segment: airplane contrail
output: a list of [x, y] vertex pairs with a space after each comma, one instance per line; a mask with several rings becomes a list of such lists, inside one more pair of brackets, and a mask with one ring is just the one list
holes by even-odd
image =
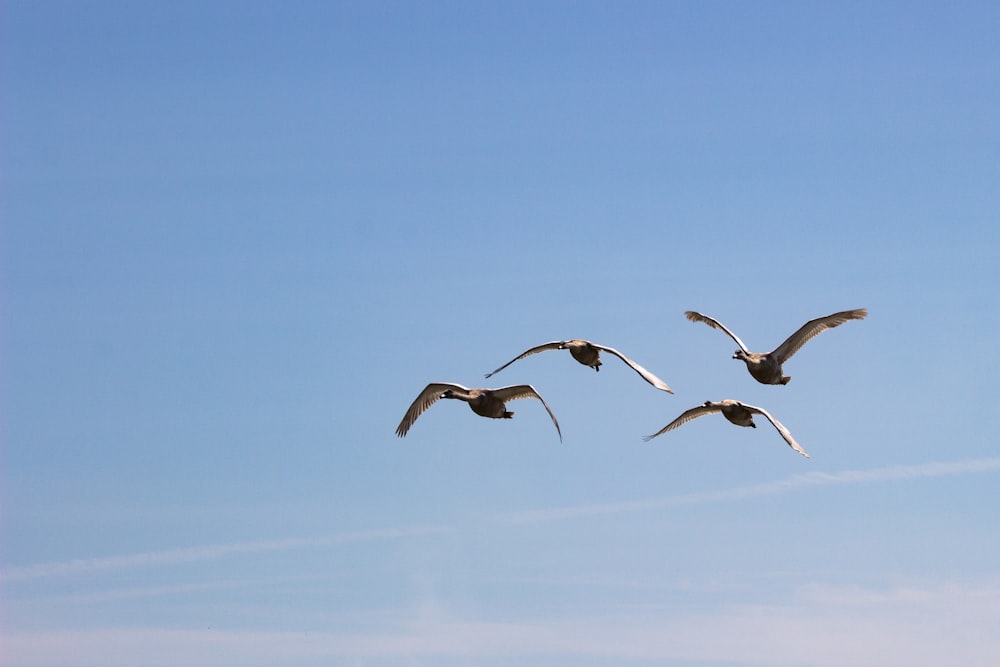
[[17, 581], [37, 578], [67, 576], [86, 573], [136, 567], [170, 565], [215, 559], [234, 554], [259, 553], [270, 551], [278, 551], [417, 536], [449, 531], [450, 527], [435, 525], [419, 525], [415, 526], [338, 533], [331, 536], [311, 538], [287, 539], [198, 546], [102, 557], [87, 558], [10, 567], [0, 569], [0, 581]]
[[812, 487], [868, 483], [959, 475], [1000, 470], [1000, 457], [950, 462], [935, 462], [912, 465], [901, 465], [863, 470], [849, 470], [836, 473], [813, 472], [794, 475], [781, 480], [719, 490], [671, 496], [642, 500], [519, 511], [495, 515], [494, 520], [506, 523], [533, 523], [615, 513], [644, 511], [746, 498], [780, 494]]
[[[960, 461], [890, 466], [880, 468], [842, 471], [835, 473], [813, 472], [794, 475], [780, 480], [726, 489], [640, 500], [509, 512], [492, 516], [491, 520], [506, 523], [536, 523], [616, 513], [644, 511], [787, 493], [813, 487], [867, 483], [960, 475], [1000, 470], [1000, 457]], [[341, 544], [419, 536], [453, 531], [453, 527], [438, 525], [413, 526], [338, 533], [331, 536], [308, 538], [298, 538], [198, 546], [102, 557], [76, 559], [0, 568], [0, 583], [40, 578], [58, 577], [138, 567], [165, 566], [216, 559], [232, 555], [330, 546]]]

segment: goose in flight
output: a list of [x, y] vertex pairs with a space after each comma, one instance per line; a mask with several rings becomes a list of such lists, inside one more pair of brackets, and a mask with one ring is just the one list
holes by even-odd
[[708, 316], [692, 311], [686, 311], [685, 316], [691, 321], [704, 323], [713, 328], [721, 330], [733, 339], [739, 346], [732, 358], [744, 361], [751, 375], [759, 382], [765, 384], [787, 384], [792, 377], [783, 375], [782, 365], [790, 358], [808, 341], [823, 331], [836, 327], [850, 320], [864, 319], [868, 313], [864, 308], [839, 312], [807, 322], [773, 351], [765, 354], [751, 352], [741, 340], [730, 330], [718, 321]]
[[548, 350], [555, 350], [568, 349], [575, 360], [584, 365], [599, 371], [601, 365], [600, 352], [605, 351], [618, 357], [640, 375], [643, 379], [656, 388], [673, 394], [669, 386], [656, 376], [615, 349], [584, 340], [577, 339], [566, 341], [553, 341], [529, 349], [484, 377], [488, 378], [497, 373], [516, 361], [533, 354]]
[[517, 385], [494, 389], [478, 388], [468, 388], [457, 384], [445, 383], [429, 383], [413, 402], [405, 414], [396, 430], [397, 436], [404, 437], [419, 415], [441, 398], [464, 400], [476, 414], [484, 417], [508, 419], [512, 418], [514, 412], [506, 410], [505, 402], [523, 398], [536, 398], [541, 401], [556, 428], [561, 442], [561, 431], [557, 420], [547, 404], [531, 385]]
[[674, 420], [656, 433], [642, 438], [648, 441], [687, 422], [711, 413], [721, 412], [726, 419], [735, 425], [756, 428], [752, 418], [754, 414], [762, 415], [770, 421], [790, 447], [805, 457], [810, 458], [809, 454], [797, 443], [787, 428], [764, 409], [746, 404], [735, 400], [728, 399], [720, 402], [705, 401], [703, 405], [687, 410]]

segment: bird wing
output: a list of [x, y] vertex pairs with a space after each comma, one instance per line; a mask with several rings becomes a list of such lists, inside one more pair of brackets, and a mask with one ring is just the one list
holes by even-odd
[[516, 361], [533, 354], [548, 350], [558, 349], [565, 344], [565, 341], [553, 341], [529, 349], [513, 359], [491, 372], [486, 374], [485, 377], [488, 378], [505, 368]]
[[868, 315], [866, 308], [847, 311], [843, 311], [809, 321], [787, 339], [777, 348], [771, 354], [779, 364], [787, 360], [801, 348], [808, 341], [823, 331], [840, 325], [850, 320], [862, 319]]
[[703, 405], [688, 409], [671, 422], [654, 434], [642, 437], [644, 441], [648, 441], [666, 432], [674, 429], [690, 421], [708, 414], [721, 411], [721, 405]]
[[525, 398], [536, 398], [541, 402], [548, 413], [559, 434], [560, 441], [562, 441], [561, 430], [558, 421], [548, 405], [544, 400], [531, 385], [516, 385], [490, 390], [495, 397], [504, 402]]
[[419, 416], [424, 411], [441, 398], [442, 393], [449, 389], [467, 392], [468, 388], [456, 384], [444, 383], [429, 383], [412, 403], [405, 414], [396, 430], [397, 437], [404, 437], [409, 429]]
[[769, 420], [778, 431], [790, 447], [805, 457], [810, 459], [810, 456], [796, 441], [786, 427], [782, 424], [768, 412], [761, 408], [741, 403], [743, 407], [752, 412], [762, 415]]
[[750, 354], [750, 350], [745, 345], [734, 333], [717, 320], [708, 316], [692, 311], [685, 311], [686, 318], [693, 322], [701, 322], [706, 324], [711, 327], [722, 331], [732, 338], [745, 353]]
[[658, 377], [613, 348], [608, 347], [591, 343], [595, 347], [599, 349], [610, 353], [618, 357], [639, 374], [646, 381], [656, 388], [665, 391], [669, 393], [673, 393], [670, 387]]

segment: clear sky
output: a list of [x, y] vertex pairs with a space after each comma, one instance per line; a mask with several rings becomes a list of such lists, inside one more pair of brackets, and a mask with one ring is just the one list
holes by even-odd
[[[0, 662], [10, 667], [413, 665], [927, 666], [1000, 664], [1000, 456], [992, 397], [1000, 363], [1000, 5], [994, 2], [606, 2], [9, 2], [0, 11], [0, 213], [2, 217], [2, 450], [0, 454]], [[788, 386], [762, 386], [749, 377], [726, 335], [683, 318], [689, 308], [721, 319], [755, 351], [768, 352], [808, 319], [861, 306], [871, 315], [818, 336], [787, 363]], [[393, 431], [412, 400], [432, 380], [477, 387], [532, 383], [560, 419], [562, 444], [538, 401], [512, 402], [513, 420], [484, 420], [457, 401], [438, 401], [401, 440]], [[665, 380], [677, 393], [658, 392], [612, 356], [597, 374], [556, 350], [525, 358], [486, 381], [485, 374], [534, 344], [580, 337], [619, 349]], [[709, 415], [646, 443], [642, 441], [689, 407], [727, 397], [767, 408], [813, 457], [798, 457], [765, 422], [751, 431]]]

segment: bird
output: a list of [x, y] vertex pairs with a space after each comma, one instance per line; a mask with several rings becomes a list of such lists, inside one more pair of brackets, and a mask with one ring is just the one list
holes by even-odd
[[579, 339], [565, 341], [554, 341], [542, 344], [529, 349], [505, 364], [484, 376], [488, 378], [497, 373], [516, 361], [530, 355], [549, 350], [568, 349], [575, 360], [584, 365], [599, 371], [602, 364], [600, 357], [600, 352], [605, 351], [618, 357], [634, 370], [645, 380], [654, 387], [672, 394], [672, 389], [662, 380], [615, 349], [588, 341]]
[[527, 384], [510, 386], [493, 389], [485, 388], [468, 388], [454, 383], [430, 383], [421, 392], [409, 407], [396, 430], [397, 437], [404, 437], [419, 415], [441, 398], [464, 400], [475, 414], [485, 417], [500, 419], [511, 419], [515, 412], [506, 410], [506, 402], [523, 398], [536, 398], [541, 401], [553, 422], [562, 441], [561, 430], [558, 422], [548, 405], [532, 386]]
[[718, 402], [705, 401], [704, 404], [687, 410], [655, 434], [645, 436], [643, 440], [648, 441], [660, 435], [692, 420], [711, 413], [721, 412], [726, 419], [732, 423], [739, 426], [756, 428], [753, 418], [753, 414], [760, 414], [767, 418], [778, 431], [789, 446], [804, 457], [810, 458], [809, 454], [797, 443], [787, 428], [776, 419], [768, 412], [762, 408], [746, 404], [736, 400], [729, 399]]
[[782, 365], [790, 358], [808, 341], [823, 331], [836, 327], [850, 320], [864, 319], [868, 313], [866, 308], [838, 312], [809, 321], [790, 336], [779, 346], [771, 352], [765, 354], [751, 352], [741, 340], [730, 330], [714, 318], [692, 311], [685, 311], [686, 318], [693, 322], [702, 322], [729, 335], [739, 346], [732, 358], [744, 361], [751, 376], [763, 384], [784, 385], [791, 381], [791, 377], [783, 375]]

